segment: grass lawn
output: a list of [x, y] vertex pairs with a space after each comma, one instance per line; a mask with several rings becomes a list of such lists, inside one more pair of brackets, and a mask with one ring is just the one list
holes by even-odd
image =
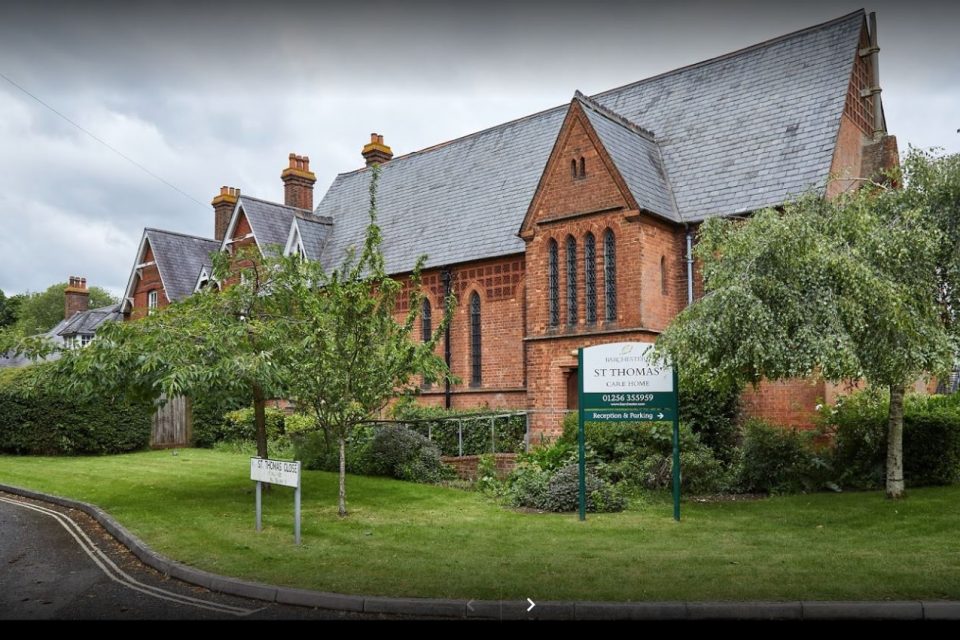
[[275, 487], [265, 499], [264, 532], [254, 532], [254, 493], [246, 456], [206, 450], [180, 450], [176, 457], [165, 451], [95, 458], [47, 458], [0, 456], [0, 481], [95, 503], [108, 511], [153, 548], [171, 558], [215, 572], [266, 582], [344, 593], [489, 599], [618, 600], [960, 599], [960, 487], [917, 489], [901, 502], [888, 502], [880, 492], [789, 496], [749, 502], [683, 503], [683, 522], [673, 522], [669, 500], [634, 505], [625, 513], [592, 515], [582, 524], [574, 514], [524, 514], [500, 508], [476, 493], [375, 478], [348, 476], [348, 519], [336, 516], [337, 477], [325, 472], [305, 472], [303, 483], [303, 546], [293, 546], [292, 489]]

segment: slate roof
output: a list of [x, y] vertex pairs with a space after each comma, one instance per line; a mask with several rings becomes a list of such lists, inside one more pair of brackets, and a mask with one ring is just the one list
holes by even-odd
[[[70, 318], [61, 321], [50, 330], [42, 334], [55, 343], [62, 346], [65, 342], [65, 337], [81, 334], [94, 335], [96, 331], [104, 322], [113, 321], [122, 321], [123, 316], [120, 303], [99, 308], [76, 313]], [[19, 367], [41, 361], [53, 361], [60, 358], [61, 354], [56, 351], [41, 359], [31, 359], [22, 355], [12, 356], [0, 353], [0, 368]]]
[[[726, 55], [597, 94], [594, 101], [655, 134], [675, 201], [677, 220], [698, 221], [711, 216], [737, 214], [777, 204], [813, 186], [822, 186], [827, 178], [865, 13], [860, 11]], [[524, 252], [524, 243], [516, 236], [568, 108], [564, 105], [394, 159], [382, 165], [378, 194], [379, 220], [386, 241], [383, 248], [389, 273], [409, 272], [419, 254], [428, 253], [427, 267]], [[340, 262], [348, 245], [360, 246], [367, 223], [369, 168], [338, 175], [316, 209], [317, 214], [334, 218], [334, 226], [322, 258], [327, 268]], [[654, 162], [630, 169], [629, 148], [635, 154], [642, 145], [633, 139], [624, 146], [621, 170], [637, 182], [636, 191]], [[665, 207], [661, 185], [643, 196], [660, 209]]]
[[99, 308], [76, 313], [72, 317], [57, 325], [54, 330], [58, 336], [66, 336], [82, 334], [93, 335], [104, 322], [122, 320], [122, 315], [119, 303]]
[[[265, 254], [274, 253], [275, 245], [279, 245], [279, 253], [284, 249], [288, 239], [292, 221], [295, 215], [313, 215], [310, 211], [267, 201], [241, 194], [237, 207], [242, 209], [250, 225], [261, 251]], [[193, 276], [195, 281], [198, 270], [194, 270]]]
[[307, 259], [316, 261], [321, 259], [325, 244], [332, 230], [333, 219], [319, 217], [312, 215], [296, 215], [291, 223], [297, 226]]
[[610, 155], [640, 208], [653, 212], [674, 222], [682, 222], [676, 207], [664, 167], [660, 149], [653, 134], [611, 112], [592, 100], [577, 92], [575, 98], [584, 108], [584, 112], [604, 147]]
[[215, 240], [173, 232], [149, 228], [145, 228], [144, 233], [149, 243], [159, 270], [166, 295], [171, 302], [181, 300], [194, 292], [197, 276], [202, 265], [210, 263], [210, 254], [219, 250], [220, 243]]

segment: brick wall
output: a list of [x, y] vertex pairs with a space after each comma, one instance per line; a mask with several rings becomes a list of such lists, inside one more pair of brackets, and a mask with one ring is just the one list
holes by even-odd
[[[477, 480], [477, 470], [480, 456], [474, 455], [460, 457], [446, 456], [441, 457], [442, 462], [453, 468], [461, 479], [472, 480]], [[516, 466], [516, 462], [517, 454], [509, 453], [499, 453], [494, 455], [495, 459], [496, 475], [501, 479], [506, 478]]]
[[[153, 264], [140, 270], [141, 276], [137, 281], [133, 294], [133, 302], [128, 319], [133, 320], [146, 316], [148, 312], [148, 297], [151, 291], [157, 291], [157, 308], [163, 308], [169, 304], [157, 266]], [[148, 241], [146, 241], [145, 253], [140, 263], [146, 263], [155, 262], [155, 257]]]

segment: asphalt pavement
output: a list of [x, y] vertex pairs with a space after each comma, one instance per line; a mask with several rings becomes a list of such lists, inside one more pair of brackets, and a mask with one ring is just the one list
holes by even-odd
[[142, 563], [86, 514], [0, 492], [0, 620], [193, 620], [216, 619], [250, 620], [275, 619], [315, 619], [338, 620], [403, 619], [396, 615], [343, 612], [278, 604], [221, 594], [165, 576]]

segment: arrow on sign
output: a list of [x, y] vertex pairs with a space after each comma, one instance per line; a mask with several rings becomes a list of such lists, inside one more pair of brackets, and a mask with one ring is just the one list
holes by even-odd
[[529, 598], [527, 598], [527, 600], [530, 604], [530, 606], [531, 607], [527, 608], [527, 612], [529, 612], [536, 606], [534, 602]]
[[658, 418], [662, 419], [664, 418], [664, 414], [662, 412], [658, 414]]

